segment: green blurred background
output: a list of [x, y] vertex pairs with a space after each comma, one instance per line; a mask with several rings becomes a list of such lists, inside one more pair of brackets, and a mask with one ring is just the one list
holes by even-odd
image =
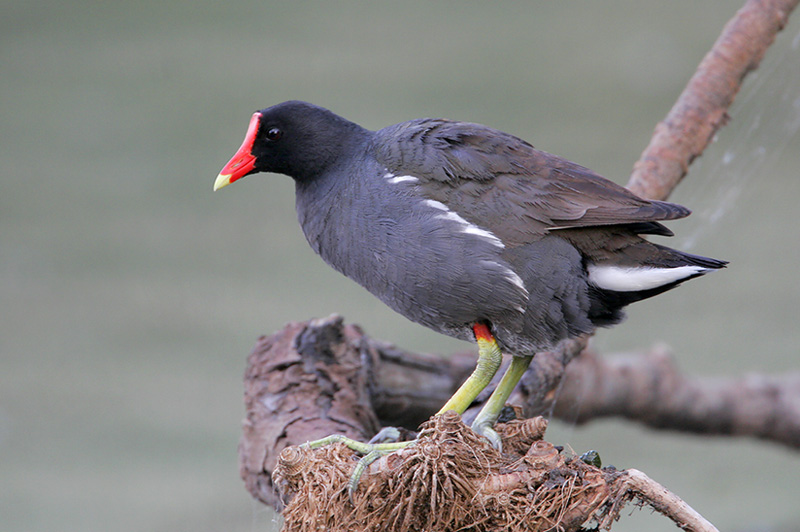
[[[446, 353], [469, 347], [414, 326], [323, 264], [309, 249], [294, 218], [292, 181], [282, 176], [257, 175], [215, 194], [210, 185], [240, 143], [252, 111], [288, 99], [307, 99], [373, 129], [426, 115], [481, 122], [510, 132], [624, 183], [634, 162], [724, 24], [742, 4], [738, 1], [489, 2], [317, 3], [301, 2], [73, 2], [4, 0], [0, 16], [0, 163], [3, 169], [0, 222], [0, 527], [4, 531], [255, 531], [276, 529], [280, 519], [250, 498], [238, 476], [237, 445], [243, 412], [241, 379], [246, 357], [257, 338], [290, 322], [340, 312], [371, 334], [414, 350]], [[800, 299], [797, 200], [800, 196], [800, 14], [796, 14], [755, 77], [748, 82], [732, 112], [733, 119], [672, 198], [696, 211], [692, 218], [669, 224], [678, 234], [671, 245], [731, 261], [730, 268], [632, 308], [627, 323], [596, 337], [603, 352], [640, 349], [662, 341], [674, 347], [681, 368], [698, 376], [793, 372], [798, 365]], [[554, 422], [549, 439], [581, 451], [597, 448], [606, 463], [640, 469], [671, 488], [723, 530], [775, 530], [800, 519], [800, 456], [774, 444], [649, 431], [621, 421], [599, 421], [584, 427]], [[616, 530], [675, 530], [667, 521], [646, 511], [623, 517]]]

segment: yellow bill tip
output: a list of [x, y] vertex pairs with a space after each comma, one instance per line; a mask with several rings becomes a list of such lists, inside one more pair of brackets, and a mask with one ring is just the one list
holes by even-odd
[[216, 191], [230, 184], [232, 176], [231, 174], [219, 174], [216, 179], [213, 186], [213, 190]]

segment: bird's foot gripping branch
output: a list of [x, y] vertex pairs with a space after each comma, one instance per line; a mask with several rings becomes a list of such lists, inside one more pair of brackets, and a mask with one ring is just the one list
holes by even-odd
[[351, 479], [355, 452], [345, 440], [315, 447], [305, 445], [289, 447], [281, 452], [273, 477], [277, 488], [287, 505], [283, 512], [285, 531], [310, 532], [322, 529], [363, 531], [374, 530], [400, 531], [419, 530], [455, 531], [472, 529], [529, 532], [558, 530], [577, 531], [592, 523], [607, 528], [616, 520], [626, 503], [634, 498], [665, 514], [686, 530], [712, 531], [717, 530], [679, 498], [639, 471], [618, 471], [612, 466], [601, 469], [596, 451], [578, 457], [542, 439], [548, 422], [541, 417], [498, 424], [495, 428], [505, 450], [501, 453], [484, 438], [463, 424], [459, 415], [452, 410], [435, 416], [422, 426], [418, 439], [394, 452], [384, 452], [380, 458], [369, 465], [369, 474], [363, 477], [359, 489], [355, 494], [344, 489]]
[[497, 425], [505, 450], [503, 454], [462, 423], [458, 414], [449, 411], [426, 421], [415, 444], [382, 457], [370, 465], [351, 501], [345, 488], [353, 470], [354, 451], [342, 443], [311, 448], [307, 446], [289, 447], [281, 453], [273, 477], [282, 497], [289, 502], [284, 511], [285, 530], [309, 531], [321, 528], [340, 530], [458, 530], [476, 527], [486, 530], [550, 530], [553, 526], [569, 531], [590, 520], [608, 504], [614, 480], [621, 474], [612, 468], [602, 470], [564, 452], [541, 439], [547, 424], [542, 417]]
[[716, 530], [686, 504], [638, 471], [601, 468], [595, 460], [565, 452], [542, 439], [547, 423], [542, 417], [496, 424], [503, 451], [463, 424], [459, 415], [449, 410], [424, 422], [415, 443], [383, 456], [367, 467], [351, 499], [347, 491], [360, 455], [340, 442], [315, 447], [304, 443], [331, 434], [342, 434], [356, 441], [367, 441], [385, 423], [415, 428], [437, 410], [464, 375], [454, 368], [468, 369], [473, 364], [460, 354], [449, 359], [405, 352], [366, 337], [357, 326], [345, 325], [339, 316], [303, 323], [292, 323], [271, 337], [262, 337], [249, 359], [245, 379], [246, 418], [240, 447], [241, 473], [251, 495], [283, 511], [286, 531], [325, 530], [457, 530], [463, 527], [490, 530], [534, 531], [558, 529], [571, 532], [592, 521], [608, 528], [629, 500], [636, 498], [665, 514], [686, 530]]
[[[383, 429], [378, 435], [378, 442], [375, 437], [367, 443], [362, 442], [340, 435], [333, 435], [301, 445], [302, 449], [310, 451], [337, 444], [342, 444], [349, 449], [362, 456], [353, 469], [347, 484], [349, 497], [352, 503], [354, 494], [358, 486], [359, 480], [370, 465], [382, 457], [413, 445], [415, 441], [395, 441], [400, 432], [396, 429], [392, 430], [398, 434], [393, 441], [384, 442], [380, 437], [384, 431]], [[288, 462], [280, 462], [293, 471], [296, 466], [290, 465], [296, 463], [297, 452], [286, 449], [282, 455], [288, 451]]]

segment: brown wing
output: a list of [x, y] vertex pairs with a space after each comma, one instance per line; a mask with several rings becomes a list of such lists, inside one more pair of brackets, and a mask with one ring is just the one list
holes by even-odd
[[424, 197], [442, 202], [464, 218], [493, 232], [511, 246], [536, 240], [549, 231], [571, 228], [613, 225], [631, 225], [640, 233], [671, 234], [658, 221], [685, 217], [691, 212], [684, 207], [666, 202], [645, 200], [586, 168], [554, 155], [536, 149], [524, 140], [482, 125], [433, 119], [424, 119], [393, 126], [379, 133], [385, 141], [377, 149], [378, 159], [397, 175], [413, 175], [419, 179], [419, 189]]

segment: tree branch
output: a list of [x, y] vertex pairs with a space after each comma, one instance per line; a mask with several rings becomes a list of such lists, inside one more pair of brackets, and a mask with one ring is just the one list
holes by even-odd
[[[308, 435], [347, 434], [362, 440], [376, 430], [370, 401], [399, 405], [396, 400], [397, 372], [412, 366], [420, 384], [438, 378], [437, 384], [456, 386], [460, 362], [449, 366], [444, 381], [430, 356], [405, 353], [400, 358], [396, 349], [369, 339], [355, 326], [345, 326], [339, 316], [303, 323], [291, 323], [274, 336], [261, 338], [249, 361], [246, 377], [247, 416], [240, 447], [241, 473], [253, 496], [278, 508], [287, 505], [284, 513], [286, 530], [309, 531], [321, 528], [343, 530], [405, 530], [416, 529], [455, 530], [474, 528], [528, 532], [557, 529], [574, 532], [590, 519], [609, 527], [627, 502], [635, 498], [665, 514], [685, 530], [710, 531], [716, 530], [680, 499], [635, 470], [618, 472], [613, 467], [602, 469], [593, 461], [567, 453], [542, 439], [548, 422], [540, 417], [498, 424], [496, 428], [504, 441], [502, 454], [465, 426], [458, 415], [451, 411], [425, 422], [415, 445], [385, 456], [371, 465], [352, 498], [346, 489], [354, 464], [353, 452], [340, 444], [313, 449], [300, 445]], [[412, 394], [427, 404], [431, 389], [419, 385], [411, 386]]]
[[779, 31], [785, 26], [791, 13], [800, 0], [748, 0], [726, 27], [702, 62], [666, 118], [656, 126], [652, 139], [635, 165], [627, 187], [641, 197], [665, 200], [687, 173], [691, 162], [702, 153], [717, 131], [728, 122], [727, 110], [733, 102], [746, 75], [756, 68]]
[[642, 472], [634, 469], [627, 469], [617, 480], [614, 490], [618, 497], [614, 502], [612, 508], [600, 521], [599, 527], [610, 529], [613, 520], [617, 519], [622, 508], [631, 499], [638, 498], [669, 518], [684, 530], [698, 532], [718, 532], [717, 528], [709, 522], [684, 501]]
[[[446, 359], [427, 354], [410, 353], [367, 337], [357, 326], [344, 324], [340, 316], [289, 324], [271, 337], [262, 337], [249, 357], [245, 378], [246, 415], [240, 447], [240, 471], [252, 496], [270, 505], [281, 506], [270, 477], [282, 449], [333, 434], [340, 434], [366, 442], [382, 426], [402, 426], [412, 431], [434, 414], [474, 367], [475, 353], [462, 353]], [[554, 403], [554, 416], [580, 423], [599, 417], [618, 416], [659, 428], [695, 433], [758, 437], [800, 450], [800, 374], [771, 377], [753, 375], [741, 378], [691, 378], [681, 374], [663, 348], [644, 354], [603, 357], [586, 348], [563, 372], [563, 368], [583, 344], [575, 340], [563, 351], [540, 354], [542, 361], [533, 372], [528, 372], [513, 401], [523, 405], [525, 417], [548, 411]], [[554, 381], [566, 375], [557, 394], [541, 392], [558, 388]]]
[[622, 417], [654, 428], [675, 430], [697, 434], [744, 436], [753, 437], [800, 449], [800, 373], [771, 376], [752, 374], [739, 377], [724, 378], [720, 377], [694, 378], [681, 373], [677, 367], [674, 358], [665, 347], [656, 347], [648, 353], [602, 357], [590, 350], [586, 351], [568, 367], [554, 410], [554, 416], [578, 423], [609, 416]]

